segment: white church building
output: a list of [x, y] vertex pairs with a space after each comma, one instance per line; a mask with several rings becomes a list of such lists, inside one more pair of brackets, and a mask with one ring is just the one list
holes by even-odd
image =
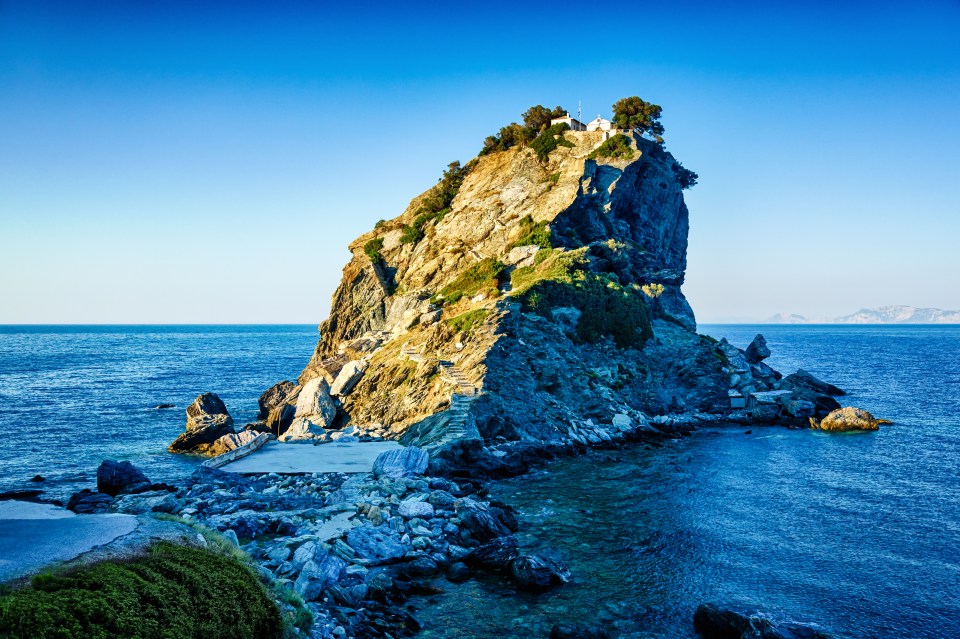
[[599, 131], [604, 133], [604, 139], [608, 139], [612, 135], [618, 130], [617, 126], [609, 120], [603, 118], [598, 115], [597, 118], [585, 124], [570, 116], [569, 111], [565, 116], [551, 120], [551, 126], [557, 124], [567, 124], [572, 131], [583, 131], [590, 132]]

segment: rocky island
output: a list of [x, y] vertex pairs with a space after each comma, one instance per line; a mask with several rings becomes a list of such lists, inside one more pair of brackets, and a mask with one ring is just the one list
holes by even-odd
[[[683, 194], [698, 178], [663, 147], [657, 106], [630, 97], [614, 106], [615, 120], [588, 127], [557, 110], [535, 107], [487, 141], [480, 155], [464, 165], [450, 164], [437, 184], [412, 200], [406, 210], [356, 239], [314, 353], [296, 381], [282, 381], [262, 394], [258, 421], [237, 430], [223, 402], [213, 393], [202, 394], [187, 410], [187, 428], [169, 450], [235, 457], [271, 438], [270, 446], [331, 447], [389, 441], [403, 446], [379, 454], [369, 473], [236, 473], [208, 464], [179, 485], [155, 485], [135, 469], [110, 464], [101, 489], [75, 495], [70, 508], [85, 513], [165, 514], [190, 546], [209, 546], [194, 530], [215, 530], [240, 550], [279, 606], [284, 634], [325, 638], [410, 636], [421, 627], [415, 611], [404, 604], [411, 595], [434, 592], [433, 578], [459, 583], [480, 572], [498, 575], [516, 589], [539, 590], [562, 585], [571, 576], [567, 567], [545, 554], [526, 552], [515, 535], [519, 524], [510, 505], [489, 499], [484, 480], [518, 474], [553, 457], [630, 441], [675, 437], [708, 423], [769, 424], [826, 429], [877, 427], [870, 413], [836, 413], [843, 391], [801, 370], [785, 377], [765, 363], [771, 352], [760, 335], [745, 350], [698, 333], [694, 313], [683, 294], [689, 217]], [[697, 618], [702, 633], [714, 624], [748, 631], [751, 623], [711, 608]], [[556, 627], [556, 636], [608, 636], [605, 630]], [[10, 624], [9, 612], [1, 613], [0, 624]]]

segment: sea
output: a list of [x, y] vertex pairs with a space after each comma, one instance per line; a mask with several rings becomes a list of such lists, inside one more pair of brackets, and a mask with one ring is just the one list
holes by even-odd
[[[547, 637], [556, 622], [588, 622], [614, 629], [622, 638], [693, 638], [692, 614], [704, 602], [761, 612], [774, 620], [812, 623], [839, 638], [960, 638], [960, 326], [787, 326], [703, 325], [699, 331], [743, 347], [762, 332], [773, 354], [767, 363], [786, 374], [801, 368], [848, 391], [842, 401], [894, 422], [877, 432], [840, 434], [772, 427], [717, 426], [657, 445], [638, 445], [554, 462], [532, 475], [491, 483], [492, 495], [519, 508], [524, 549], [553, 555], [571, 566], [572, 583], [545, 593], [518, 593], [496, 578], [473, 579], [457, 587], [440, 581], [441, 593], [413, 601], [429, 638]], [[198, 460], [165, 452], [165, 446], [183, 430], [186, 406], [203, 390], [221, 395], [238, 425], [255, 419], [258, 394], [281, 379], [294, 379], [310, 357], [318, 335], [315, 326], [8, 326], [0, 331], [0, 490], [40, 488], [48, 498], [64, 498], [76, 489], [94, 486], [96, 466], [105, 458], [130, 459], [155, 481], [172, 481], [192, 471]], [[29, 482], [38, 473], [47, 481]]]

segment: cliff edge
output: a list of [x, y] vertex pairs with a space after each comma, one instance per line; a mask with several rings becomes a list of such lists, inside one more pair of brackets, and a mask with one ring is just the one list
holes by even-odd
[[754, 419], [758, 411], [731, 409], [731, 395], [774, 390], [778, 416], [785, 407], [779, 373], [728, 344], [697, 334], [694, 314], [680, 290], [684, 280], [689, 222], [682, 191], [697, 178], [658, 143], [637, 132], [575, 131], [550, 126], [532, 144], [485, 152], [465, 166], [451, 164], [437, 185], [412, 200], [406, 211], [356, 239], [315, 351], [296, 384], [270, 388], [261, 404], [268, 428], [282, 439], [386, 438], [439, 450], [516, 441], [547, 443], [601, 443], [634, 431], [683, 421], [675, 415]]

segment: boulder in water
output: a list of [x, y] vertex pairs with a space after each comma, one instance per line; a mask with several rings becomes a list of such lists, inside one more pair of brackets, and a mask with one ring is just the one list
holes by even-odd
[[97, 469], [97, 488], [100, 493], [115, 496], [138, 486], [149, 488], [150, 481], [145, 474], [128, 461], [104, 460]]
[[759, 333], [746, 349], [744, 353], [748, 362], [752, 364], [758, 364], [771, 355], [771, 352], [763, 335]]
[[185, 431], [167, 448], [171, 452], [194, 452], [209, 454], [210, 447], [216, 440], [225, 435], [234, 433], [233, 421], [221, 399], [215, 393], [203, 393], [186, 409], [187, 421]]
[[552, 559], [538, 555], [524, 555], [518, 557], [511, 562], [511, 573], [518, 587], [529, 590], [543, 590], [569, 582], [570, 572], [567, 567]]
[[882, 419], [876, 419], [872, 414], [865, 410], [852, 407], [845, 407], [833, 411], [820, 421], [810, 417], [811, 428], [834, 432], [879, 430], [879, 424], [889, 424], [893, 422]]

